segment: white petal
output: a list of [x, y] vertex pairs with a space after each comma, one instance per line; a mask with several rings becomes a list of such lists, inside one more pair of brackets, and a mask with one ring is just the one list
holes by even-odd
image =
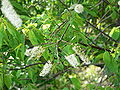
[[49, 73], [52, 67], [52, 65], [50, 61], [48, 61], [44, 66], [42, 71], [40, 72], [39, 76], [43, 76], [43, 77]]
[[77, 4], [74, 9], [77, 13], [82, 13], [84, 9], [84, 8], [81, 4]]
[[2, 4], [1, 2], [2, 5], [1, 10], [2, 12], [5, 16], [14, 26], [18, 28], [19, 27], [22, 25], [22, 21], [19, 16], [18, 14], [17, 16], [17, 14], [13, 7], [9, 1], [10, 0], [2, 0]]
[[118, 1], [118, 5], [120, 6], [120, 1]]
[[74, 68], [78, 68], [77, 67], [79, 64], [75, 56], [75, 54], [72, 54], [68, 56], [65, 56], [66, 60], [71, 64], [69, 65], [73, 66]]

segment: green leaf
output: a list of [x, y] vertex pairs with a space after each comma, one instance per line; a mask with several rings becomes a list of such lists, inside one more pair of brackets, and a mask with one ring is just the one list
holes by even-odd
[[20, 76], [21, 70], [18, 70], [16, 74], [16, 77], [19, 78]]
[[87, 40], [85, 36], [81, 33], [79, 33], [79, 35], [82, 40], [85, 44], [87, 44]]
[[[73, 24], [78, 27], [74, 27], [79, 30], [79, 26], [83, 26], [83, 25], [85, 21], [85, 19], [83, 15], [82, 14], [78, 15], [77, 13], [73, 12], [72, 15], [73, 15], [72, 20]], [[75, 25], [76, 24], [78, 25]]]
[[86, 12], [95, 17], [97, 17], [97, 14], [93, 11], [86, 8], [84, 8]]
[[3, 75], [0, 75], [0, 90], [2, 90], [3, 86]]
[[49, 58], [50, 54], [48, 49], [46, 49], [45, 52], [44, 51], [42, 55], [47, 61]]
[[103, 53], [102, 53], [98, 55], [97, 55], [95, 59], [95, 62], [100, 60], [103, 59]]
[[33, 78], [33, 70], [31, 69], [29, 69], [28, 74], [31, 79]]
[[117, 18], [117, 14], [114, 10], [111, 17], [113, 18], [111, 19], [116, 19]]
[[2, 23], [0, 26], [0, 49], [2, 46], [4, 34], [3, 32], [4, 30], [4, 25]]
[[27, 88], [27, 90], [33, 90], [32, 86], [30, 85], [28, 85]]
[[63, 53], [68, 54], [66, 55], [70, 55], [74, 53], [74, 51], [72, 49], [73, 46], [72, 45], [68, 45], [63, 48]]
[[38, 44], [38, 42], [36, 37], [33, 31], [31, 29], [29, 32], [29, 39], [33, 45]]
[[115, 73], [119, 72], [118, 71], [118, 66], [117, 62], [113, 59], [111, 59], [111, 57], [109, 53], [109, 52], [106, 51], [103, 56], [103, 59], [110, 72]]
[[120, 30], [118, 28], [114, 27], [111, 31], [109, 35], [115, 40], [117, 40], [120, 36]]
[[111, 62], [111, 58], [109, 52], [106, 51], [103, 55], [103, 60], [107, 66], [109, 66]]
[[7, 29], [12, 36], [17, 38], [15, 27], [11, 24], [6, 21], [6, 23]]
[[13, 84], [12, 83], [11, 75], [7, 75], [7, 73], [4, 77], [4, 81], [6, 86], [8, 87], [6, 88], [11, 88], [9, 87]]
[[24, 15], [20, 15], [20, 17], [22, 20], [26, 20], [26, 21], [30, 19], [30, 17]]
[[77, 90], [80, 90], [81, 86], [80, 85], [80, 81], [76, 78], [70, 78], [70, 79]]
[[0, 49], [2, 47], [3, 35], [0, 31]]
[[66, 87], [61, 90], [70, 90]]
[[116, 60], [113, 59], [111, 63], [111, 65], [110, 69], [112, 73], [115, 72], [113, 73], [118, 73], [118, 69], [119, 65], [117, 64]]
[[44, 43], [44, 36], [43, 36], [41, 31], [37, 29], [33, 31], [36, 37], [38, 42], [40, 43]]
[[10, 1], [14, 8], [15, 7], [17, 10], [18, 8], [18, 12], [23, 12], [20, 14], [24, 14], [22, 13], [27, 14], [27, 12], [26, 8], [22, 8], [24, 7], [22, 6], [14, 0], [10, 0]]

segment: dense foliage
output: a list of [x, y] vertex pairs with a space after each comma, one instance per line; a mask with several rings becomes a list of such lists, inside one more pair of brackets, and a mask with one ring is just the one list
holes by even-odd
[[[7, 17], [6, 12], [1, 9], [0, 14], [0, 90], [53, 90], [115, 90], [119, 90], [120, 86], [120, 6], [117, 0], [9, 0], [15, 11], [10, 11], [10, 13]], [[19, 17], [12, 17], [14, 12], [18, 14], [22, 21], [22, 26], [17, 26], [19, 20], [14, 23], [15, 19]], [[80, 7], [84, 11], [78, 11], [74, 10], [76, 4], [81, 5]], [[5, 0], [0, 0], [0, 6], [3, 7], [1, 2]], [[7, 10], [12, 10], [12, 6], [11, 9]]]

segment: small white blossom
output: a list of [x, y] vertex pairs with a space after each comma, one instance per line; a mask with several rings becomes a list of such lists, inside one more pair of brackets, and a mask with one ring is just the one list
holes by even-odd
[[21, 72], [20, 75], [23, 75], [24, 73], [25, 72]]
[[7, 56], [8, 52], [4, 52], [3, 54]]
[[23, 66], [24, 64], [25, 63], [20, 64]]
[[77, 4], [74, 9], [76, 11], [74, 12], [81, 13], [82, 13], [84, 9], [84, 8], [81, 4]]
[[30, 56], [31, 54], [32, 49], [27, 49], [25, 53], [26, 56]]
[[22, 21], [18, 15], [17, 14], [10, 2], [9, 0], [2, 0], [1, 4], [2, 4], [1, 10], [2, 12], [5, 16], [14, 26], [18, 28], [19, 27], [22, 25]]
[[14, 59], [11, 55], [8, 59]]
[[35, 46], [37, 47], [33, 47], [32, 49], [27, 49], [25, 53], [26, 56], [30, 56], [29, 60], [33, 58], [37, 58], [37, 59], [41, 57], [42, 53], [46, 50], [41, 46]]
[[65, 56], [66, 60], [71, 64], [69, 65], [73, 66], [74, 68], [78, 68], [77, 67], [79, 64], [75, 56], [75, 54], [72, 54], [68, 56]]
[[75, 52], [80, 58], [84, 63], [89, 64], [90, 64], [90, 62], [88, 58], [84, 53], [84, 51], [83, 53], [80, 49], [79, 51], [79, 46], [75, 46], [72, 48]]
[[21, 68], [17, 66], [16, 69], [20, 69]]
[[118, 5], [120, 6], [120, 1], [118, 1]]
[[17, 90], [22, 90], [19, 88], [17, 88]]
[[43, 77], [49, 73], [52, 67], [52, 65], [50, 61], [49, 61], [43, 66], [43, 70], [40, 72], [39, 76], [43, 76]]

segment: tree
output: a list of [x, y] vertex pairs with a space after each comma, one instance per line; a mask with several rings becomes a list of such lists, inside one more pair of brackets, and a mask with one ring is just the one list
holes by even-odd
[[40, 90], [40, 89], [51, 90], [61, 89], [66, 90], [80, 90], [85, 89], [89, 90], [94, 89], [119, 89], [120, 83], [120, 58], [120, 49], [119, 45], [120, 41], [120, 6], [118, 0], [57, 0], [1, 0], [0, 27], [0, 89], [5, 90], [11, 89]]

